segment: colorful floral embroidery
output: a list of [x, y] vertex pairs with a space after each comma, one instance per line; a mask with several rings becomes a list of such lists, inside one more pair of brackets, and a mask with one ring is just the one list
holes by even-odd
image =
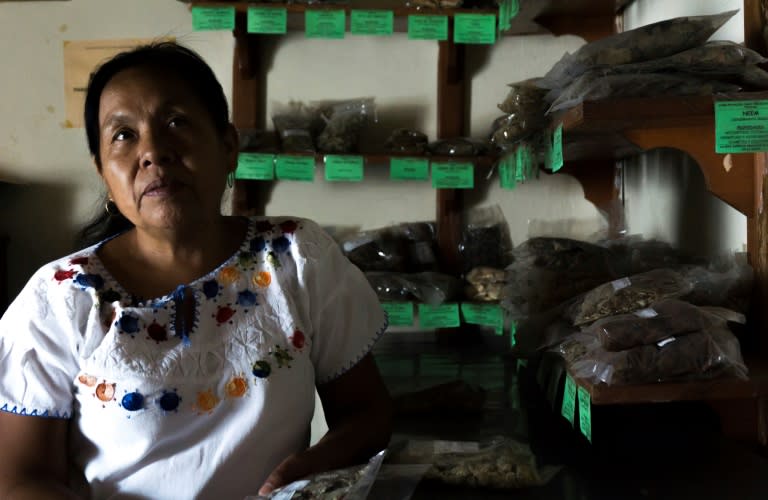
[[304, 347], [305, 343], [305, 338], [304, 333], [299, 330], [295, 330], [293, 334], [290, 338], [292, 344], [295, 348], [300, 350]]
[[248, 252], [240, 252], [237, 259], [240, 266], [246, 268], [250, 267], [253, 262], [254, 258], [252, 254]]
[[268, 220], [259, 220], [261, 221], [257, 221], [256, 226], [257, 231], [261, 233], [269, 232], [273, 229], [274, 225]]
[[255, 285], [262, 288], [266, 288], [270, 285], [272, 280], [271, 275], [268, 271], [261, 271], [253, 275], [252, 281]]
[[244, 290], [239, 292], [237, 301], [238, 305], [245, 307], [249, 307], [253, 306], [258, 305], [257, 298], [256, 294], [248, 290]]
[[281, 268], [281, 265], [278, 259], [276, 254], [274, 252], [270, 251], [267, 256], [267, 261], [271, 264], [277, 269]]
[[94, 396], [98, 399], [103, 402], [115, 401], [116, 383], [108, 383], [105, 381], [97, 385], [94, 394]]
[[122, 399], [120, 405], [122, 407], [128, 411], [137, 411], [143, 409], [144, 405], [144, 396], [137, 391], [125, 394]]
[[271, 373], [271, 365], [267, 361], [262, 360], [256, 361], [253, 365], [252, 372], [255, 377], [260, 378], [267, 378]]
[[248, 388], [248, 384], [245, 378], [241, 376], [236, 376], [227, 382], [225, 389], [226, 393], [229, 398], [239, 398], [244, 396]]
[[156, 402], [161, 409], [165, 412], [177, 412], [182, 399], [177, 393], [175, 388], [171, 391], [163, 391], [163, 394]]
[[203, 292], [207, 299], [212, 299], [217, 297], [220, 291], [220, 284], [214, 279], [204, 281], [203, 286]]
[[95, 376], [84, 374], [82, 374], [78, 376], [78, 381], [82, 384], [88, 387], [92, 387], [96, 385], [97, 380]]
[[282, 348], [279, 346], [275, 346], [273, 351], [270, 353], [274, 356], [278, 366], [278, 368], [282, 368], [286, 366], [290, 369], [290, 362], [294, 359], [287, 350]]
[[280, 228], [284, 233], [291, 234], [295, 232], [298, 227], [298, 225], [296, 221], [292, 220], [287, 220], [285, 221], [284, 221], [279, 224]]
[[218, 276], [220, 283], [226, 286], [236, 283], [240, 276], [240, 271], [234, 266], [229, 266], [224, 268], [220, 271]]
[[117, 323], [117, 327], [119, 328], [121, 332], [129, 334], [133, 336], [136, 333], [140, 330], [139, 321], [138, 317], [129, 313], [123, 313]]
[[208, 390], [197, 394], [196, 402], [194, 407], [198, 412], [205, 413], [209, 413], [217, 406], [219, 402], [219, 398], [210, 390]]
[[168, 333], [166, 325], [160, 325], [155, 321], [147, 327], [148, 338], [157, 342], [158, 343], [163, 342], [168, 340]]
[[75, 282], [85, 288], [91, 287], [97, 290], [101, 289], [104, 284], [104, 279], [100, 275], [96, 274], [78, 274], [74, 279]]
[[68, 279], [72, 279], [78, 272], [74, 270], [57, 270], [54, 274], [54, 279], [59, 282], [64, 281]]
[[251, 240], [250, 245], [250, 249], [252, 253], [258, 253], [266, 249], [266, 241], [263, 237], [259, 236]]
[[290, 246], [290, 240], [284, 236], [280, 236], [280, 237], [273, 239], [271, 244], [274, 251], [278, 253], [283, 253], [287, 252]]
[[70, 261], [70, 265], [77, 265], [84, 266], [88, 265], [89, 261], [89, 258], [85, 256], [80, 256], [82, 257], [76, 257], [71, 259]]
[[228, 306], [219, 307], [215, 315], [213, 316], [216, 320], [218, 327], [225, 323], [229, 321], [235, 313], [236, 311]]

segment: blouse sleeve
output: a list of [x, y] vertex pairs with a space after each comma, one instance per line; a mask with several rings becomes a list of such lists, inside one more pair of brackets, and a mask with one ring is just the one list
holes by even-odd
[[72, 415], [74, 379], [78, 373], [77, 350], [77, 336], [71, 334], [76, 317], [71, 300], [51, 288], [58, 286], [56, 282], [46, 280], [42, 270], [35, 275], [11, 304], [0, 320], [0, 411], [33, 416], [68, 418]]
[[344, 256], [338, 246], [329, 236], [313, 223], [303, 225], [313, 237], [307, 248], [302, 276], [303, 285], [308, 296], [309, 312], [313, 333], [310, 356], [315, 367], [316, 383], [321, 384], [331, 381], [346, 372], [368, 354], [387, 327], [387, 319], [376, 295], [362, 272]]

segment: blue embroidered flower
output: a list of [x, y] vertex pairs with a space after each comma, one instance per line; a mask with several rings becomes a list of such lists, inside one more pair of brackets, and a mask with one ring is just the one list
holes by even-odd
[[129, 411], [137, 411], [142, 409], [144, 401], [144, 396], [138, 392], [133, 392], [131, 393], [125, 394], [121, 401], [121, 406], [125, 409]]
[[266, 247], [266, 242], [264, 238], [259, 236], [251, 240], [250, 245], [250, 250], [255, 253], [263, 251]]
[[135, 316], [128, 313], [123, 313], [117, 323], [117, 325], [123, 333], [134, 334], [139, 331], [139, 318]]
[[208, 299], [212, 299], [216, 297], [219, 293], [220, 288], [218, 282], [214, 279], [203, 282], [203, 292]]
[[273, 239], [271, 243], [274, 251], [278, 253], [284, 253], [289, 249], [290, 245], [290, 240], [284, 236], [280, 236], [280, 237]]
[[259, 378], [266, 378], [270, 375], [271, 371], [271, 365], [266, 361], [261, 360], [254, 363], [252, 370], [253, 375]]
[[102, 288], [104, 284], [104, 280], [100, 275], [96, 274], [79, 274], [75, 277], [74, 281], [78, 284], [84, 287], [92, 287], [98, 290]]
[[257, 302], [257, 295], [249, 290], [245, 290], [238, 293], [238, 297], [237, 302], [240, 306], [246, 307], [258, 305]]
[[169, 392], [165, 392], [157, 401], [157, 403], [163, 411], [169, 412], [172, 411], [176, 411], [181, 401], [181, 397], [174, 391]]

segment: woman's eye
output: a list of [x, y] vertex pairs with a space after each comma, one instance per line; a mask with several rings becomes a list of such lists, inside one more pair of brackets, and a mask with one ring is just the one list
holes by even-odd
[[178, 116], [171, 118], [168, 123], [169, 127], [177, 127], [185, 125], [187, 121], [184, 117]]
[[113, 142], [120, 141], [124, 141], [130, 138], [131, 136], [131, 132], [127, 130], [118, 130], [113, 136]]

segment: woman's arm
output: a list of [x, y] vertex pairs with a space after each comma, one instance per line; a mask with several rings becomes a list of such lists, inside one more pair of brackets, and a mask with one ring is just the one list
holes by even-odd
[[33, 499], [37, 500], [54, 499], [61, 500], [78, 498], [68, 489], [67, 444], [68, 420], [17, 415], [9, 413], [0, 412], [0, 448], [4, 452], [0, 464], [0, 498], [7, 500], [18, 500]]
[[276, 488], [313, 473], [339, 468], [366, 461], [377, 452], [387, 447], [391, 435], [392, 421], [392, 407], [388, 392], [380, 376], [373, 357], [369, 354], [350, 370], [336, 379], [318, 387], [329, 430], [319, 442], [305, 451], [288, 457], [271, 473], [260, 490], [260, 494], [266, 494]]

